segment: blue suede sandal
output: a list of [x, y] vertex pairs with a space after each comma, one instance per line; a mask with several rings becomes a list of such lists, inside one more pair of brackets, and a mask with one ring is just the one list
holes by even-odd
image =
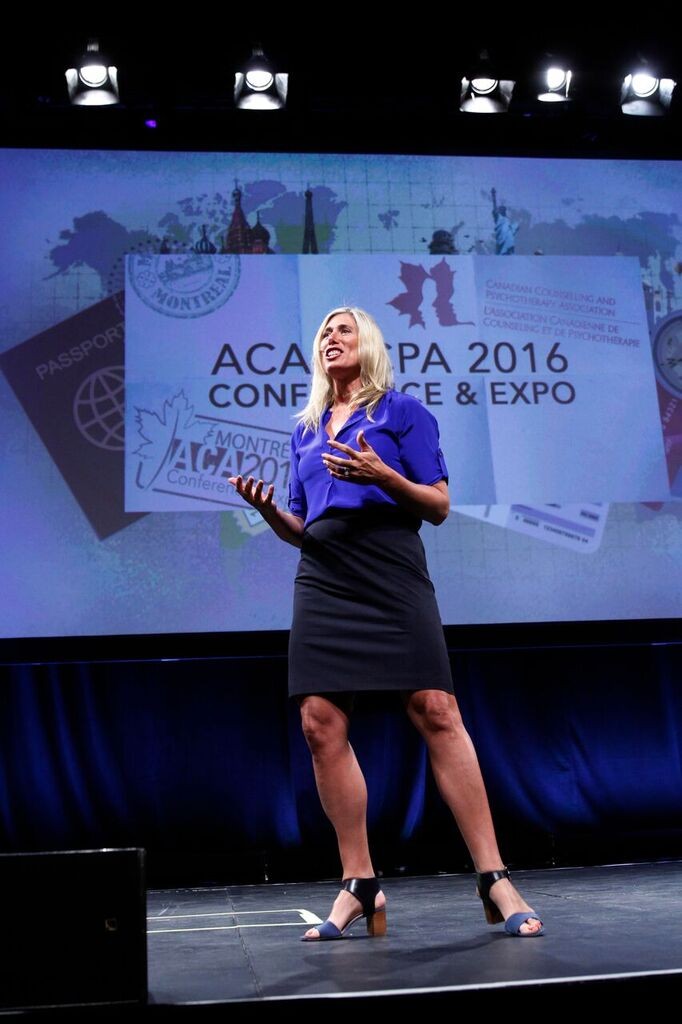
[[351, 893], [361, 903], [362, 911], [350, 920], [341, 931], [329, 918], [319, 926], [313, 926], [318, 932], [318, 936], [302, 936], [301, 941], [324, 941], [341, 939], [356, 921], [362, 918], [366, 918], [367, 924], [367, 933], [372, 936], [381, 936], [386, 934], [386, 912], [385, 907], [379, 910], [375, 909], [375, 897], [381, 889], [377, 877], [371, 878], [350, 878], [343, 881], [342, 889]]
[[[490, 896], [490, 890], [495, 883], [502, 879], [512, 880], [509, 870], [505, 867], [501, 869], [488, 872], [476, 873], [477, 883], [477, 892], [483, 903], [486, 919], [489, 924], [496, 924], [504, 921], [505, 930], [509, 935], [525, 938], [537, 937], [545, 933], [540, 917], [533, 911], [523, 911], [512, 914], [505, 920], [499, 909]], [[521, 932], [521, 926], [532, 920], [540, 921], [541, 928], [534, 932]]]

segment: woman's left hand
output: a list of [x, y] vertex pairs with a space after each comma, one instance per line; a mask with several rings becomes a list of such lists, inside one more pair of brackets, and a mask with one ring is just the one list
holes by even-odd
[[324, 452], [322, 458], [326, 467], [332, 476], [343, 481], [365, 484], [375, 484], [381, 486], [391, 471], [365, 439], [364, 430], [360, 430], [357, 435], [357, 440], [361, 449], [356, 450], [347, 445], [331, 440], [327, 443], [339, 452], [345, 453], [343, 457]]

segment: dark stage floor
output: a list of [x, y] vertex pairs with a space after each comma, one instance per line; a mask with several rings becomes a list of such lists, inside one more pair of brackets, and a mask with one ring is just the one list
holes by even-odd
[[380, 939], [367, 937], [363, 920], [354, 925], [350, 937], [337, 942], [303, 943], [298, 940], [308, 926], [324, 918], [338, 890], [338, 883], [306, 883], [151, 891], [148, 903], [149, 990], [151, 1003], [176, 1004], [233, 1000], [271, 1000], [377, 994], [452, 993], [551, 984], [557, 997], [556, 983], [596, 980], [616, 982], [639, 977], [682, 984], [682, 944], [677, 894], [682, 880], [682, 862], [673, 862], [514, 872], [514, 881], [545, 921], [546, 935], [533, 939], [511, 938], [498, 926], [487, 926], [471, 874], [385, 880], [389, 933]]

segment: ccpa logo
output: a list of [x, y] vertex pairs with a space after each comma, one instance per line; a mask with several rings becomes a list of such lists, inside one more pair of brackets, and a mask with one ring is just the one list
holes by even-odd
[[421, 265], [400, 261], [401, 268], [399, 277], [404, 286], [404, 291], [393, 298], [387, 303], [396, 309], [401, 316], [406, 315], [410, 318], [409, 328], [417, 325], [426, 327], [422, 309], [424, 298], [424, 288], [428, 281], [435, 285], [435, 297], [432, 303], [439, 325], [445, 327], [463, 325], [474, 325], [474, 321], [459, 320], [453, 304], [455, 270], [451, 268], [444, 257], [440, 262], [428, 268]]

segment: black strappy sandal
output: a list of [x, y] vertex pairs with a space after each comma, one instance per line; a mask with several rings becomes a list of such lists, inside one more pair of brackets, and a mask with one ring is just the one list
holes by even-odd
[[[540, 917], [533, 911], [522, 911], [512, 914], [505, 920], [500, 910], [490, 896], [490, 890], [495, 883], [503, 878], [511, 881], [511, 876], [507, 867], [501, 869], [488, 872], [476, 873], [477, 885], [477, 892], [482, 901], [487, 922], [491, 925], [504, 922], [506, 932], [511, 935], [524, 938], [536, 937], [543, 934], [544, 930]], [[521, 932], [521, 925], [535, 919], [540, 922], [540, 928], [533, 932]]]
[[351, 919], [341, 931], [329, 918], [319, 926], [314, 926], [318, 932], [318, 936], [302, 936], [302, 941], [321, 941], [341, 939], [354, 923], [362, 918], [366, 918], [367, 924], [367, 933], [372, 936], [381, 936], [386, 934], [386, 908], [375, 909], [375, 897], [381, 889], [377, 877], [372, 878], [351, 878], [343, 880], [342, 890], [350, 892], [361, 904], [362, 911]]

